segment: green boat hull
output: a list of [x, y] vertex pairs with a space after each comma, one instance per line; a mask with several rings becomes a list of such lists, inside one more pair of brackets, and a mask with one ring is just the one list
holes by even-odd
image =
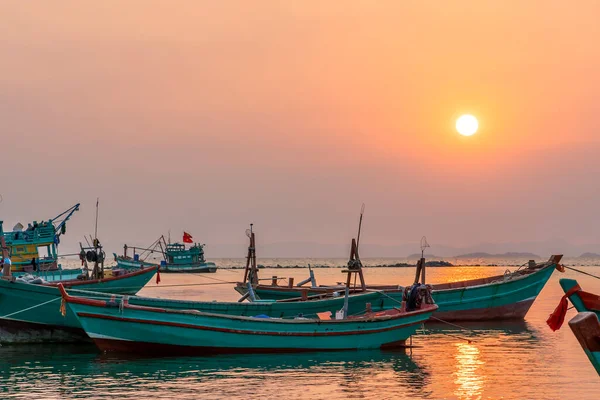
[[[576, 316], [569, 321], [569, 325], [595, 370], [600, 376], [600, 309], [592, 309], [587, 307], [578, 291], [568, 297], [578, 312]], [[577, 281], [572, 279], [560, 279], [559, 282], [565, 293], [569, 292], [572, 289], [579, 286]], [[594, 295], [590, 295], [597, 297], [596, 304], [600, 305], [600, 298]]]
[[216, 272], [217, 268], [216, 264], [211, 262], [203, 262], [201, 263], [179, 264], [167, 264], [161, 266], [161, 272], [170, 273], [212, 273]]
[[145, 261], [136, 260], [128, 258], [126, 259], [122, 257], [115, 255], [116, 264], [116, 268], [128, 270], [135, 270], [143, 268], [157, 266], [158, 264]]
[[288, 319], [232, 316], [194, 311], [177, 311], [160, 308], [127, 305], [123, 307], [111, 306], [109, 302], [82, 298], [68, 297], [67, 302], [72, 312], [77, 315], [83, 328], [101, 350], [108, 351], [142, 353], [146, 355], [166, 354], [272, 352], [286, 352], [364, 349], [401, 346], [412, 335], [423, 321], [427, 320], [436, 307], [430, 304], [424, 310], [390, 316], [340, 320]]
[[[317, 300], [284, 302], [264, 301], [237, 303], [239, 302], [198, 302], [152, 298], [133, 296], [127, 298], [128, 304], [151, 307], [157, 307], [175, 310], [195, 310], [219, 314], [243, 316], [266, 316], [278, 318], [287, 318], [300, 316], [314, 318], [318, 313], [330, 311], [332, 315], [344, 307], [344, 296]], [[13, 334], [20, 333], [21, 338], [4, 341], [36, 342], [41, 341], [67, 342], [80, 341], [85, 336], [77, 319], [69, 311], [64, 318], [59, 311], [60, 302], [57, 300], [45, 305], [17, 315], [9, 319], [0, 319], [0, 329], [10, 330]], [[0, 315], [5, 315], [46, 302], [56, 299], [61, 295], [56, 287], [4, 281], [0, 279]], [[368, 302], [373, 311], [381, 311], [389, 307], [384, 307], [385, 297], [377, 292], [352, 295], [348, 299], [348, 316], [363, 313]], [[122, 295], [80, 290], [69, 290], [70, 293], [83, 297], [110, 300], [120, 302], [124, 299]]]
[[[86, 340], [76, 317], [67, 309], [64, 318], [60, 311], [61, 297], [59, 289], [52, 285], [41, 285], [9, 281], [4, 279], [0, 279], [0, 343], [72, 342]], [[149, 282], [155, 274], [155, 270], [147, 270], [142, 273], [137, 272], [116, 278], [109, 278], [98, 281], [63, 281], [64, 286], [80, 289], [93, 290], [97, 292], [112, 293], [135, 294]]]
[[[432, 297], [439, 308], [432, 316], [447, 321], [474, 321], [516, 319], [523, 319], [531, 306], [555, 270], [555, 265], [549, 265], [526, 275], [514, 275], [510, 278], [502, 276], [442, 285], [433, 285]], [[305, 290], [310, 296], [332, 290], [327, 287], [308, 288], [292, 287], [274, 287], [260, 285], [254, 288], [257, 297], [261, 299], [272, 299], [276, 300], [299, 296]], [[402, 298], [402, 290], [391, 286], [367, 286], [367, 290], [377, 290], [386, 293], [383, 308], [394, 308]], [[242, 285], [237, 285], [236, 290], [244, 295], [247, 289]]]

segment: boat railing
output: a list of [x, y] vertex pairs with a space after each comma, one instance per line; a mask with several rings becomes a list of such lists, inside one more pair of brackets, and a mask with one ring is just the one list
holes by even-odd
[[31, 230], [19, 231], [3, 232], [4, 236], [11, 242], [20, 241], [27, 243], [42, 242], [54, 242], [55, 233], [54, 228], [43, 227], [38, 229]]

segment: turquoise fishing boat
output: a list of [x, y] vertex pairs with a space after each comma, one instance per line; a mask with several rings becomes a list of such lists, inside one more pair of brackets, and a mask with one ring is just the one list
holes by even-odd
[[[433, 298], [439, 308], [432, 316], [447, 321], [473, 321], [515, 319], [523, 319], [562, 258], [562, 255], [554, 255], [545, 263], [531, 262], [524, 268], [501, 275], [478, 279], [431, 285]], [[290, 279], [287, 285], [278, 285], [279, 280], [274, 278], [270, 284], [260, 284], [257, 278], [258, 270], [250, 270], [247, 275], [251, 278], [256, 277], [251, 286], [256, 299], [282, 299], [299, 296], [303, 293], [308, 296], [327, 293], [341, 290], [341, 286], [317, 286], [311, 270], [310, 278], [296, 285]], [[384, 307], [391, 307], [403, 297], [404, 287], [397, 285], [366, 285], [362, 276], [362, 265], [342, 271], [348, 275], [347, 280], [354, 292], [375, 291], [387, 294]], [[248, 294], [248, 276], [245, 281], [237, 284], [235, 288], [242, 295]], [[361, 281], [359, 286], [351, 286], [351, 275], [359, 275]]]
[[[85, 340], [86, 336], [83, 333], [75, 316], [67, 312], [64, 318], [60, 313], [61, 295], [56, 282], [37, 284], [27, 283], [16, 277], [0, 278], [0, 342], [19, 342], [23, 343], [40, 342], [64, 342]], [[65, 287], [89, 290], [107, 293], [135, 294], [149, 282], [158, 270], [154, 267], [118, 276], [109, 277], [102, 279], [80, 280], [79, 279], [59, 281]]]
[[161, 262], [161, 271], [169, 273], [177, 273], [188, 272], [192, 273], [215, 272], [217, 268], [215, 263], [205, 261], [204, 254], [203, 245], [197, 243], [187, 248], [183, 243], [173, 243], [167, 245], [165, 251], [165, 261]]
[[[195, 273], [216, 272], [217, 266], [211, 262], [206, 262], [204, 255], [204, 245], [197, 243], [193, 243], [191, 235], [184, 234], [184, 243], [167, 243], [163, 235], [147, 248], [124, 246], [124, 250], [123, 255], [118, 255], [113, 252], [118, 268], [129, 269], [133, 269], [144, 268], [158, 264], [153, 260], [147, 259], [155, 253], [160, 254], [162, 260], [160, 260], [161, 272], [172, 273]], [[132, 249], [134, 255], [128, 256], [128, 250]], [[186, 247], [185, 243], [191, 243], [191, 246]]]
[[[431, 285], [433, 299], [439, 307], [433, 316], [436, 320], [451, 321], [471, 321], [523, 319], [555, 269], [562, 269], [559, 265], [562, 255], [553, 255], [546, 263], [537, 263], [532, 261], [512, 272], [508, 270], [502, 275], [478, 279]], [[236, 284], [235, 290], [243, 296], [240, 300], [251, 299], [272, 299], [279, 300], [293, 297], [318, 295], [343, 290], [346, 286], [354, 293], [373, 291], [383, 294], [381, 307], [389, 309], [394, 307], [406, 297], [406, 288], [399, 285], [366, 285], [362, 263], [359, 256], [359, 241], [364, 207], [364, 203], [361, 212], [357, 239], [352, 239], [348, 267], [341, 271], [346, 274], [346, 285], [318, 286], [313, 271], [309, 268], [309, 277], [295, 285], [293, 278], [289, 278], [287, 284], [280, 285], [278, 277], [272, 277], [271, 284], [263, 284], [258, 277], [259, 273], [256, 263], [256, 253], [255, 234], [252, 226], [246, 233], [250, 241], [243, 281]], [[413, 285], [426, 283], [426, 267], [424, 251], [429, 245], [424, 236], [421, 240], [422, 257], [417, 264], [417, 269]]]
[[29, 223], [27, 228], [18, 222], [11, 231], [5, 231], [3, 227], [3, 221], [0, 221], [0, 235], [3, 236], [12, 264], [11, 272], [26, 272], [30, 273], [40, 271], [49, 271], [58, 269], [58, 246], [60, 242], [60, 237], [66, 233], [66, 223], [79, 208], [80, 204], [76, 204], [52, 219], [45, 220], [40, 222], [36, 221]]
[[583, 291], [575, 279], [560, 279], [560, 284], [565, 293], [565, 297], [569, 299], [579, 313], [574, 318], [569, 321], [569, 326], [578, 340], [582, 348], [597, 372], [600, 376], [600, 296]]
[[317, 319], [303, 317], [291, 319], [263, 316], [247, 316], [227, 315], [191, 310], [176, 310], [165, 308], [133, 305], [128, 302], [118, 302], [71, 296], [63, 287], [59, 286], [63, 297], [71, 311], [75, 314], [86, 333], [102, 351], [115, 352], [132, 352], [147, 355], [209, 353], [283, 352], [322, 351], [380, 348], [403, 346], [407, 338], [411, 336], [422, 322], [428, 319], [437, 306], [423, 301], [418, 309], [407, 311], [404, 306], [381, 312], [371, 312], [356, 316], [349, 316], [342, 319], [331, 319], [322, 315]]

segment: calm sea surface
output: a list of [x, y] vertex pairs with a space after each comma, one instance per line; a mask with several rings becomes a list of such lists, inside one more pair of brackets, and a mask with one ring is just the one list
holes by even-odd
[[[191, 399], [254, 398], [311, 399], [558, 399], [600, 399], [600, 381], [567, 325], [557, 332], [551, 332], [544, 322], [563, 295], [557, 280], [562, 277], [577, 278], [584, 290], [600, 293], [600, 280], [569, 271], [563, 274], [555, 272], [523, 322], [464, 324], [471, 330], [462, 330], [448, 326], [427, 326], [414, 337], [412, 351], [363, 351], [290, 355], [254, 355], [175, 358], [132, 358], [99, 354], [92, 345], [29, 345], [0, 347], [0, 398], [47, 399], [81, 398], [98, 399]], [[150, 283], [139, 294], [166, 298], [235, 301], [239, 296], [228, 283], [241, 278], [241, 270], [220, 270], [214, 274], [161, 275], [161, 284]], [[509, 267], [466, 267], [429, 268], [427, 275], [431, 283], [452, 281], [501, 274]], [[368, 283], [396, 283], [404, 285], [414, 277], [414, 268], [367, 268], [365, 274]], [[274, 275], [304, 279], [308, 271], [300, 269], [261, 269], [262, 278], [269, 278]], [[339, 269], [316, 269], [318, 284], [335, 283], [345, 278]], [[583, 270], [600, 276], [600, 267], [582, 266]], [[307, 264], [307, 260], [288, 260], [281, 265]], [[178, 287], [167, 286], [184, 283], [219, 284]], [[239, 265], [242, 261], [222, 260], [224, 265]], [[575, 309], [567, 313], [567, 321], [575, 315]]]

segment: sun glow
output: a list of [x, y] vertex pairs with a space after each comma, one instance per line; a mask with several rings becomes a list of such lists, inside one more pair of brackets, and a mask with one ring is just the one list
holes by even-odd
[[456, 129], [461, 135], [466, 136], [470, 136], [476, 133], [478, 129], [478, 122], [476, 118], [472, 115], [467, 114], [459, 117], [456, 122]]

